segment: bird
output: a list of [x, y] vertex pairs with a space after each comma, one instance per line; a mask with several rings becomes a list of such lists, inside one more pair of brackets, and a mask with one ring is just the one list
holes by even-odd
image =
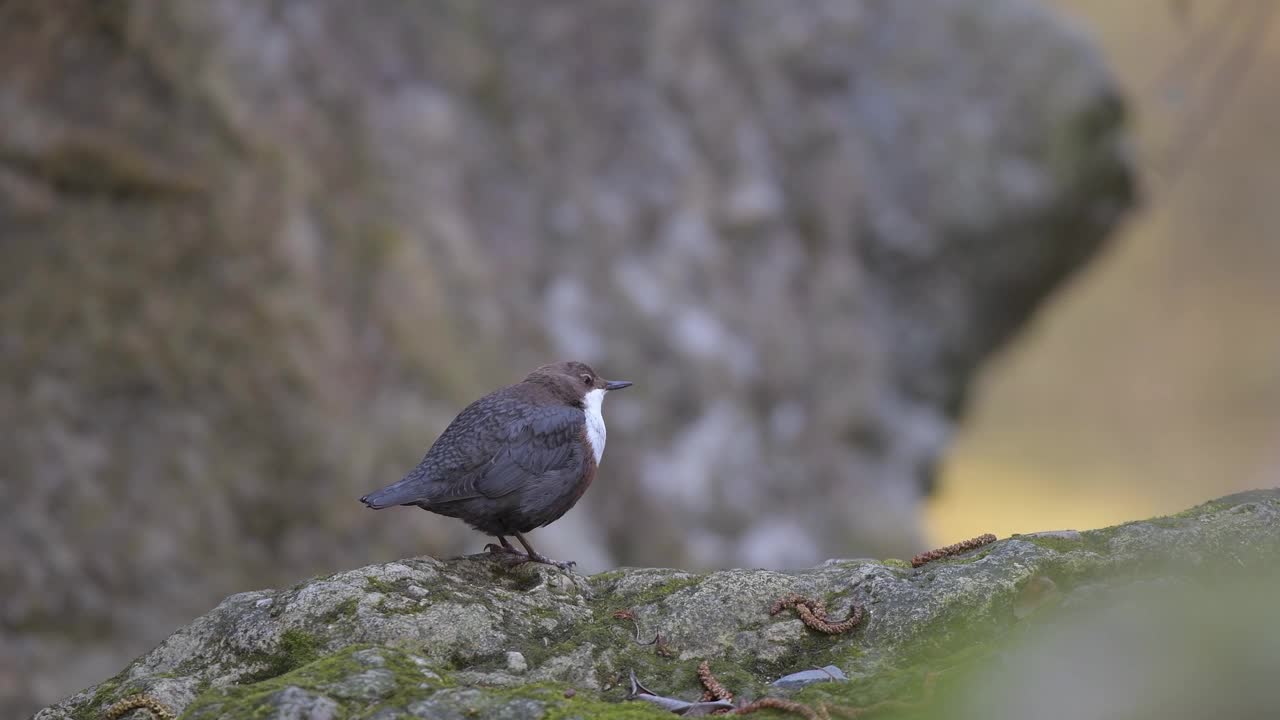
[[[631, 381], [605, 380], [587, 364], [576, 361], [562, 361], [540, 366], [519, 382], [494, 391], [467, 406], [436, 439], [417, 466], [397, 482], [359, 498], [362, 503], [375, 510], [395, 506], [415, 506], [440, 515], [461, 519], [478, 531], [497, 538], [498, 544], [486, 544], [486, 550], [515, 564], [533, 561], [568, 569], [575, 563], [552, 560], [536, 552], [524, 534], [558, 520], [579, 501], [596, 475], [605, 448], [606, 428], [601, 409], [605, 394], [631, 386]], [[512, 546], [506, 536], [513, 536], [524, 547], [524, 553]]]

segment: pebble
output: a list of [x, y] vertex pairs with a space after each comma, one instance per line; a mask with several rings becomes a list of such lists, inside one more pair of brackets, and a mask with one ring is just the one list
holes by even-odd
[[521, 674], [528, 670], [527, 662], [522, 653], [515, 651], [506, 652], [506, 658], [508, 670], [516, 674]]

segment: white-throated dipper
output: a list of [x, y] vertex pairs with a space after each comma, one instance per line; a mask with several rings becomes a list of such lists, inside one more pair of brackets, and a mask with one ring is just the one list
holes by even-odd
[[[487, 545], [489, 552], [505, 554], [517, 562], [533, 561], [568, 568], [574, 563], [553, 561], [536, 552], [523, 534], [557, 520], [576, 504], [594, 478], [605, 447], [606, 430], [600, 407], [607, 392], [631, 386], [632, 382], [603, 380], [590, 366], [573, 360], [541, 366], [520, 382], [484, 396], [464, 409], [436, 440], [418, 465], [400, 481], [359, 499], [370, 508], [380, 509], [396, 505], [413, 505], [438, 514], [462, 519], [475, 529], [498, 538], [500, 545]], [[505, 537], [512, 534], [528, 552], [517, 551]]]

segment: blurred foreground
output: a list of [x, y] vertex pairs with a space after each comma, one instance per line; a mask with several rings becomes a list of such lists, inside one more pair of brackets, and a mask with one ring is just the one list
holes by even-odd
[[[1275, 682], [1275, 668], [1280, 666], [1280, 625], [1274, 622], [1274, 599], [1280, 596], [1280, 578], [1274, 565], [1253, 571], [1254, 577], [1239, 578], [1239, 569], [1208, 568], [1201, 582], [1150, 580], [1120, 592], [1098, 592], [1047, 624], [1031, 627], [999, 651], [956, 669], [955, 678], [949, 678], [925, 717], [966, 719], [1033, 718], [1044, 720], [1199, 720], [1205, 718], [1262, 719], [1275, 717], [1280, 704], [1280, 689]], [[1214, 571], [1236, 577], [1226, 580], [1211, 578]]]

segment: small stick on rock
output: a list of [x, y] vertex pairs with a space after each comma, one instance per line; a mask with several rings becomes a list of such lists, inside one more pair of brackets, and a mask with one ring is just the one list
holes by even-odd
[[612, 618], [623, 620], [629, 620], [633, 623], [635, 631], [635, 636], [634, 640], [637, 644], [646, 645], [660, 644], [662, 642], [661, 638], [660, 631], [656, 632], [654, 640], [644, 642], [640, 640], [640, 627], [637, 619], [633, 611], [629, 608], [616, 611], [612, 614]]
[[824, 604], [820, 601], [810, 599], [795, 593], [791, 593], [778, 599], [770, 609], [770, 614], [774, 615], [791, 606], [805, 625], [815, 630], [828, 634], [840, 634], [851, 630], [861, 623], [865, 614], [864, 608], [856, 604], [852, 606], [848, 618], [839, 622], [834, 622], [829, 619]]
[[702, 701], [710, 701], [719, 700], [732, 701], [734, 696], [731, 692], [724, 687], [712, 673], [709, 666], [709, 662], [704, 660], [700, 664], [697, 669], [697, 675], [705, 689], [702, 697]]
[[993, 534], [988, 533], [971, 539], [919, 554], [913, 558], [911, 564], [913, 568], [918, 568], [932, 561], [966, 552], [996, 541], [997, 537]]
[[151, 695], [141, 693], [129, 696], [109, 706], [104, 712], [102, 718], [104, 720], [115, 720], [136, 709], [147, 709], [155, 720], [175, 720], [176, 715], [170, 708]]
[[764, 697], [734, 710], [733, 715], [744, 715], [766, 709], [774, 709], [798, 714], [809, 720], [829, 720], [829, 715], [825, 712], [791, 700], [773, 697]]

